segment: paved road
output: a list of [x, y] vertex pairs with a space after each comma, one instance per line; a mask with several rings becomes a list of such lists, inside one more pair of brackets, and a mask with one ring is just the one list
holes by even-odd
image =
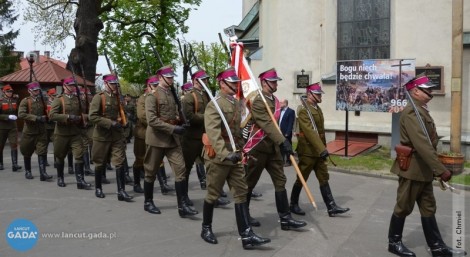
[[[155, 190], [155, 202], [162, 211], [162, 215], [152, 215], [143, 211], [143, 195], [134, 193], [136, 202], [131, 203], [119, 202], [115, 194], [116, 189], [114, 172], [108, 172], [112, 184], [104, 185], [105, 199], [94, 198], [94, 191], [76, 190], [74, 175], [66, 175], [67, 188], [58, 188], [55, 182], [40, 182], [36, 162], [33, 162], [33, 180], [26, 180], [23, 173], [12, 173], [10, 169], [9, 148], [4, 151], [6, 169], [0, 172], [0, 229], [5, 237], [6, 228], [14, 219], [23, 218], [33, 221], [42, 235], [34, 248], [27, 252], [19, 252], [12, 249], [4, 239], [0, 239], [0, 256], [76, 257], [85, 256], [117, 257], [140, 256], [317, 256], [321, 257], [336, 256], [394, 256], [386, 252], [388, 224], [394, 202], [397, 182], [392, 180], [331, 172], [331, 185], [338, 204], [352, 208], [349, 214], [339, 217], [329, 218], [321, 198], [316, 180], [312, 179], [309, 183], [319, 207], [317, 211], [309, 204], [305, 195], [301, 194], [301, 205], [308, 213], [303, 217], [308, 223], [307, 228], [297, 231], [281, 231], [274, 201], [274, 192], [268, 175], [263, 175], [256, 189], [264, 194], [261, 200], [252, 200], [252, 215], [261, 221], [262, 226], [254, 229], [256, 233], [272, 239], [272, 243], [255, 250], [243, 250], [237, 232], [233, 204], [227, 208], [215, 210], [213, 229], [219, 241], [217, 245], [206, 244], [200, 237], [202, 213], [191, 219], [182, 219], [177, 215], [175, 194], [164, 196], [160, 194], [158, 184]], [[463, 217], [464, 235], [456, 235], [458, 218], [457, 211], [470, 214], [469, 206], [470, 192], [464, 192], [458, 197], [435, 188], [438, 205], [437, 219], [445, 242], [455, 245], [460, 236], [467, 248], [470, 244], [470, 220]], [[419, 211], [415, 211], [407, 220], [404, 235], [404, 243], [419, 256], [430, 256], [425, 247], [425, 241], [420, 222]], [[117, 237], [112, 239], [93, 239], [47, 238], [41, 237], [51, 233], [96, 233]], [[205, 192], [200, 189], [195, 172], [190, 177], [190, 195], [200, 213]], [[295, 175], [294, 169], [286, 168], [289, 195]], [[55, 175], [55, 171], [49, 166], [48, 172]], [[92, 183], [92, 177], [85, 178]], [[52, 154], [48, 161], [52, 164]], [[134, 161], [130, 156], [129, 163]]]

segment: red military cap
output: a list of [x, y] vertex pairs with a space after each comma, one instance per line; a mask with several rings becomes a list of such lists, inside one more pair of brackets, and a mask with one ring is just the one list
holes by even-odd
[[182, 91], [183, 90], [185, 91], [190, 89], [194, 86], [193, 85], [190, 81], [182, 85], [181, 89], [182, 87]]
[[54, 88], [52, 88], [47, 91], [47, 95], [51, 95], [50, 96], [52, 95], [56, 95], [56, 89]]
[[273, 68], [264, 72], [259, 75], [260, 80], [274, 81], [278, 81], [282, 80], [282, 78], [278, 77], [276, 70]]
[[204, 79], [209, 78], [209, 75], [202, 69], [200, 70], [199, 70], [192, 74], [191, 78], [192, 80], [199, 79]]
[[319, 82], [316, 82], [316, 83], [309, 85], [306, 89], [308, 94], [310, 92], [314, 94], [324, 94], [324, 91], [322, 90]]
[[5, 92], [8, 91], [13, 91], [12, 87], [8, 84], [6, 85], [1, 89]]
[[163, 67], [158, 70], [157, 69], [156, 75], [160, 75], [164, 77], [174, 77], [177, 75], [174, 72], [173, 68], [169, 65]]
[[36, 90], [40, 89], [40, 86], [39, 82], [35, 81], [33, 82], [31, 82], [26, 85], [29, 91], [30, 90]]
[[226, 80], [224, 81], [231, 82], [239, 82], [240, 80], [236, 73], [234, 68], [232, 67], [229, 68], [221, 72], [217, 75], [217, 81]]
[[108, 74], [103, 76], [103, 81], [107, 82], [108, 83], [113, 83], [118, 84], [119, 82], [117, 76], [116, 76], [113, 74]]
[[155, 85], [159, 84], [159, 80], [157, 75], [152, 75], [154, 76], [150, 76], [147, 80], [146, 84]]
[[75, 84], [75, 81], [73, 77], [67, 77], [69, 78], [64, 78], [62, 81], [63, 85], [71, 85]]
[[422, 76], [420, 77], [414, 78], [407, 82], [405, 85], [406, 90], [408, 90], [408, 91], [416, 87], [423, 88], [430, 88], [435, 86], [436, 85], [432, 84], [428, 77], [424, 76]]

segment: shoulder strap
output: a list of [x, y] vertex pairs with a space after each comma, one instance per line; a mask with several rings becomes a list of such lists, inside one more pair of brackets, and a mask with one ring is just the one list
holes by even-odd
[[27, 99], [28, 109], [28, 114], [30, 114], [31, 113], [32, 99], [30, 98]]
[[193, 90], [192, 93], [194, 100], [194, 113], [197, 113], [198, 111], [198, 102], [196, 94]]
[[63, 114], [65, 114], [65, 105], [64, 98], [62, 97], [60, 97], [61, 105], [62, 103]]

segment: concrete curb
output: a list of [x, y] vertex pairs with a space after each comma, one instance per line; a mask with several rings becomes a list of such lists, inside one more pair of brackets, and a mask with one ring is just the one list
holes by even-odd
[[[355, 175], [359, 175], [369, 177], [379, 178], [391, 180], [398, 180], [398, 178], [396, 175], [389, 173], [391, 174], [371, 173], [367, 172], [363, 172], [355, 170], [344, 169], [332, 167], [328, 167], [329, 171], [332, 171], [342, 173]], [[468, 191], [470, 191], [470, 186], [466, 185], [456, 184], [452, 184], [452, 186], [456, 189]], [[435, 181], [434, 180], [433, 185], [439, 187], [439, 182]]]

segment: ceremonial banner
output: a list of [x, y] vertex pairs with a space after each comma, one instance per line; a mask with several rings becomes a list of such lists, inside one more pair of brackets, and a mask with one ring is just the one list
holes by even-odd
[[415, 77], [415, 59], [410, 59], [402, 60], [401, 69], [401, 85], [400, 84], [400, 60], [385, 59], [381, 60], [363, 60], [337, 61], [337, 77], [336, 100], [336, 110], [360, 111], [373, 112], [399, 112], [403, 109], [407, 102], [404, 90], [401, 86], [414, 77]]

